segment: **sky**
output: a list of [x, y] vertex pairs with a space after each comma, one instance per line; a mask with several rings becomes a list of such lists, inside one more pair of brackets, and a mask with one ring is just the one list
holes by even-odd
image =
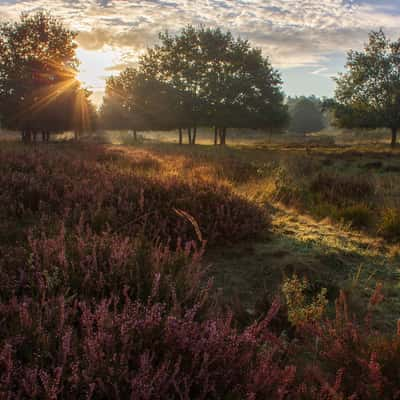
[[93, 98], [96, 103], [100, 104], [104, 89], [106, 77], [117, 73], [126, 67], [134, 65], [147, 48], [157, 43], [158, 32], [166, 30], [174, 34], [187, 24], [220, 27], [250, 41], [253, 45], [262, 49], [265, 56], [269, 57], [272, 65], [280, 71], [284, 82], [283, 89], [288, 96], [301, 95], [333, 96], [335, 86], [332, 78], [344, 68], [348, 49], [360, 49], [367, 39], [369, 31], [383, 28], [391, 38], [400, 37], [400, 0], [21, 0], [0, 0], [0, 21], [14, 21], [23, 12], [32, 12], [44, 9], [61, 18], [67, 26], [78, 32], [78, 57], [81, 61], [79, 79], [94, 92]]

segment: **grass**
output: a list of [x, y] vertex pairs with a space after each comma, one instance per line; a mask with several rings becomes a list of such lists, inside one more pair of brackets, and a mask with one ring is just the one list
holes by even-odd
[[[390, 170], [400, 165], [400, 154], [396, 151], [387, 157], [385, 149], [367, 147], [358, 149], [333, 147], [314, 148], [310, 156], [303, 147], [266, 146], [235, 146], [227, 148], [216, 148], [212, 146], [181, 146], [165, 143], [148, 143], [135, 147], [113, 149], [128, 153], [131, 157], [144, 152], [157, 159], [161, 169], [191, 179], [196, 176], [205, 176], [222, 181], [238, 193], [260, 206], [267, 207], [271, 203], [276, 205], [268, 209], [272, 219], [273, 231], [265, 232], [265, 239], [246, 241], [238, 244], [234, 247], [219, 247], [207, 253], [207, 258], [217, 285], [224, 291], [226, 300], [232, 304], [241, 303], [248, 320], [261, 311], [260, 306], [265, 298], [271, 299], [280, 289], [284, 279], [294, 273], [308, 277], [316, 291], [326, 286], [331, 302], [338, 295], [340, 288], [348, 287], [355, 305], [360, 308], [373, 291], [377, 281], [382, 281], [387, 299], [379, 317], [381, 323], [389, 329], [393, 327], [400, 301], [397, 291], [399, 284], [399, 274], [396, 241], [399, 224], [393, 214], [388, 215], [387, 204], [396, 207], [395, 193], [400, 187], [400, 182]], [[286, 183], [289, 197], [285, 199], [282, 187]], [[354, 276], [358, 276], [358, 284], [354, 285]]]

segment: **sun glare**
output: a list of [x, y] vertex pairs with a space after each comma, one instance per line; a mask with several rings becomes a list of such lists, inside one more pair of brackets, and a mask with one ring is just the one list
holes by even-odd
[[105, 78], [113, 74], [112, 67], [121, 63], [121, 52], [118, 51], [111, 48], [106, 48], [96, 51], [89, 51], [78, 47], [77, 56], [80, 61], [80, 69], [77, 77], [82, 84], [87, 88], [93, 91], [102, 91], [105, 87]]

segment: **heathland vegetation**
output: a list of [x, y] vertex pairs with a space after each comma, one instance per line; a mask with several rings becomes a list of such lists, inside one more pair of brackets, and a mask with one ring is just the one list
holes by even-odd
[[[400, 227], [399, 181], [400, 153], [386, 144], [335, 143], [331, 129], [318, 135], [314, 133], [331, 123], [350, 128], [390, 128], [391, 142], [395, 146], [400, 92], [396, 74], [399, 46], [387, 40], [382, 32], [372, 33], [365, 51], [349, 53], [348, 72], [339, 78], [336, 99], [323, 101], [313, 97], [285, 99], [279, 74], [259, 49], [218, 29], [187, 27], [177, 35], [161, 34], [160, 43], [147, 51], [136, 66], [108, 79], [102, 108], [97, 112], [76, 77], [78, 66], [74, 33], [50, 15], [40, 12], [0, 26], [0, 111], [3, 126], [21, 132], [24, 143], [0, 141], [0, 398], [69, 399], [395, 399], [400, 397], [399, 253]], [[99, 143], [98, 139], [112, 138], [112, 131], [132, 131], [130, 144]], [[163, 130], [175, 143], [144, 140], [139, 133]], [[241, 145], [225, 146], [228, 132], [240, 132]], [[56, 133], [74, 131], [76, 140], [56, 140]], [[208, 131], [208, 145], [193, 145]], [[53, 135], [52, 143], [34, 144], [40, 132], [45, 142]], [[245, 140], [251, 129], [260, 130], [253, 141]], [[190, 146], [182, 146], [185, 132]]]

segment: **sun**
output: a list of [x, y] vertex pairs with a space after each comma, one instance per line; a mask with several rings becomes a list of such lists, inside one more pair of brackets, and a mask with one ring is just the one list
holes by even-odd
[[105, 47], [100, 50], [94, 51], [86, 50], [82, 48], [77, 48], [77, 56], [80, 62], [80, 66], [77, 78], [82, 84], [86, 88], [94, 92], [104, 92], [106, 78], [117, 72], [112, 68], [116, 65], [120, 64], [122, 56], [121, 52], [112, 48]]

